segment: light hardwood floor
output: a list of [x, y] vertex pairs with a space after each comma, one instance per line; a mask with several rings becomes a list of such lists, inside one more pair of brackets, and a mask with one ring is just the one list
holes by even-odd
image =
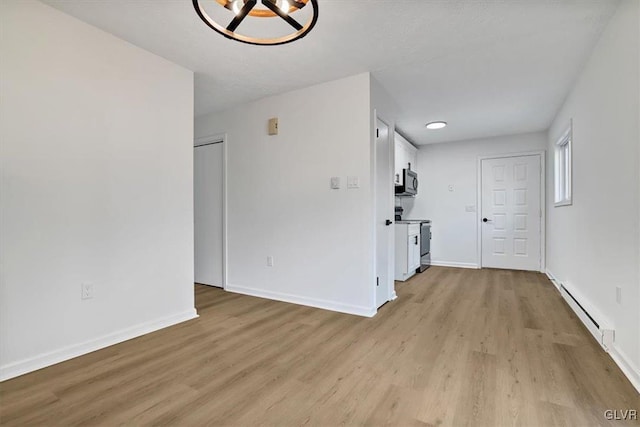
[[210, 425], [365, 425], [433, 426], [442, 425], [498, 426], [638, 425], [638, 422], [608, 422], [603, 415], [606, 409], [640, 409], [640, 397], [607, 355], [597, 346], [543, 274], [493, 270], [466, 270], [434, 267], [405, 283], [396, 284], [399, 299], [384, 306], [375, 318], [369, 319], [234, 294], [197, 285], [196, 300], [200, 318], [0, 384], [1, 425]]

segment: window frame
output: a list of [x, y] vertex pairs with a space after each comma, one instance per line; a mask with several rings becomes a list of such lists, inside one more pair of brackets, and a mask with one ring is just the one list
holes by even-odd
[[554, 158], [554, 207], [571, 206], [573, 201], [572, 174], [572, 157], [573, 129], [572, 119], [568, 128], [555, 143]]

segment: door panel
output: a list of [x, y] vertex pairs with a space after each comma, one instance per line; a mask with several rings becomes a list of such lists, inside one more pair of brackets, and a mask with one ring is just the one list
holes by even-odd
[[195, 282], [202, 284], [219, 287], [223, 287], [223, 143], [194, 147], [194, 232]]
[[388, 126], [381, 121], [377, 120], [378, 135], [376, 139], [375, 186], [376, 208], [376, 274], [378, 279], [376, 289], [376, 307], [379, 307], [391, 299], [393, 287], [393, 271], [392, 257], [393, 231], [394, 227], [386, 225], [386, 220], [394, 220], [394, 173], [392, 161], [392, 153], [394, 148], [390, 138]]
[[540, 175], [541, 159], [539, 155], [511, 157], [481, 160], [482, 187], [482, 218], [487, 218], [486, 222], [482, 222], [482, 267], [540, 271], [541, 265], [541, 180]]

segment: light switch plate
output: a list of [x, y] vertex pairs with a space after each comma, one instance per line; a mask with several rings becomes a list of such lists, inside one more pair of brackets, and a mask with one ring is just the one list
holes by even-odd
[[94, 287], [92, 283], [82, 283], [81, 286], [81, 299], [83, 300], [92, 299], [94, 296]]
[[360, 188], [359, 177], [357, 176], [348, 176], [348, 181], [347, 185], [349, 189], [355, 189]]
[[338, 177], [331, 177], [330, 183], [331, 189], [340, 189], [340, 178]]

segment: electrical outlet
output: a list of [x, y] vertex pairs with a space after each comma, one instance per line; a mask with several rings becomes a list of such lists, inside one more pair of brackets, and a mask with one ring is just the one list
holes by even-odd
[[94, 296], [94, 289], [93, 284], [89, 283], [82, 283], [81, 288], [81, 299], [83, 300], [92, 299]]
[[268, 122], [268, 134], [271, 135], [278, 135], [278, 118], [270, 118]]
[[269, 267], [273, 267], [274, 265], [274, 260], [273, 256], [268, 256], [267, 259], [267, 266]]
[[620, 287], [616, 287], [616, 301], [618, 304], [622, 304], [622, 288]]

